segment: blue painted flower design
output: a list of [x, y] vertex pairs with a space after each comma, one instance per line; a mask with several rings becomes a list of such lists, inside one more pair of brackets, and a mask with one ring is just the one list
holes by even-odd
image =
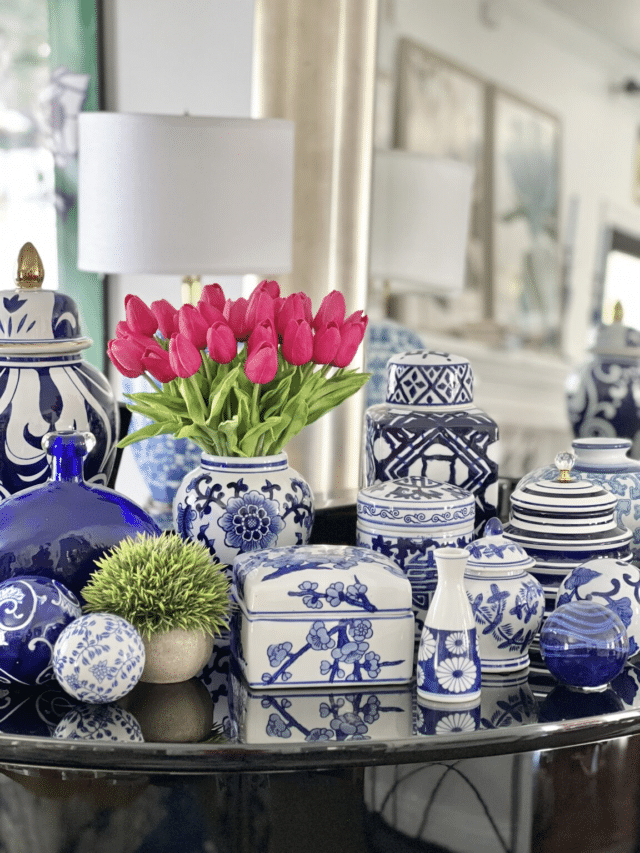
[[225, 512], [218, 520], [218, 524], [225, 532], [225, 544], [242, 552], [259, 550], [271, 547], [275, 544], [278, 534], [284, 528], [284, 523], [280, 515], [280, 508], [277, 501], [271, 500], [257, 492], [252, 490], [243, 495], [229, 500]]

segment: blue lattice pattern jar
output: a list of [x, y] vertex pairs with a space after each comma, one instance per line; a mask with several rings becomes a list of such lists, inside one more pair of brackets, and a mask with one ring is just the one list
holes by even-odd
[[426, 350], [416, 350], [392, 356], [387, 365], [387, 395], [385, 403], [369, 407], [365, 416], [365, 485], [412, 476], [421, 476], [458, 486], [472, 493], [476, 503], [475, 532], [480, 532], [487, 520], [495, 515], [498, 499], [499, 436], [496, 422], [473, 404], [473, 372], [469, 361], [461, 356]]
[[412, 588], [412, 603], [416, 621], [416, 642], [419, 641], [425, 616], [437, 584], [435, 550], [449, 546], [463, 548], [472, 541], [474, 532], [475, 502], [472, 494], [456, 486], [437, 482], [426, 477], [410, 476], [369, 486], [359, 491], [357, 501], [356, 545], [371, 549], [392, 559], [408, 577]]

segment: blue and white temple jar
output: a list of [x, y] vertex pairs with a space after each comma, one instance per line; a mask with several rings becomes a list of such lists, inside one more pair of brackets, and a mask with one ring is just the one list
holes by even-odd
[[25, 489], [46, 482], [50, 474], [50, 464], [41, 443], [44, 436], [53, 431], [71, 429], [94, 434], [95, 446], [87, 458], [84, 474], [89, 483], [105, 485], [114, 465], [119, 425], [119, 415], [113, 391], [105, 376], [82, 358], [82, 351], [92, 345], [92, 340], [82, 335], [77, 307], [73, 300], [58, 291], [41, 289], [45, 270], [33, 245], [27, 242], [20, 252], [16, 288], [0, 292], [0, 499]]
[[310, 486], [299, 473], [289, 466], [287, 453], [282, 453], [261, 457], [225, 457], [202, 453], [199, 466], [184, 477], [173, 500], [173, 518], [175, 530], [184, 538], [204, 542], [216, 561], [230, 567], [237, 555], [278, 547], [308, 544], [314, 519], [314, 499]]
[[610, 437], [629, 438], [632, 443], [631, 455], [635, 458], [640, 458], [640, 331], [622, 324], [622, 308], [618, 302], [615, 312], [614, 322], [600, 327], [594, 348], [592, 360], [568, 376], [566, 384], [568, 414], [576, 437]]
[[412, 588], [412, 604], [416, 620], [416, 642], [419, 642], [425, 616], [437, 584], [435, 553], [436, 549], [448, 546], [463, 548], [473, 540], [475, 512], [475, 502], [472, 494], [448, 483], [440, 483], [425, 477], [405, 477], [397, 480], [378, 483], [360, 490], [357, 499], [356, 545], [374, 550], [392, 559], [408, 577]]
[[[629, 438], [606, 437], [600, 437], [575, 439], [572, 443], [572, 449], [575, 455], [575, 461], [570, 475], [576, 479], [587, 479], [600, 485], [617, 498], [617, 504], [615, 512], [617, 525], [630, 529], [633, 536], [631, 544], [632, 558], [636, 561], [640, 561], [640, 462], [628, 457], [632, 443]], [[536, 480], [552, 480], [557, 478], [558, 472], [556, 465], [550, 465], [533, 471], [523, 477], [517, 485], [518, 489]]]
[[476, 505], [475, 532], [479, 534], [487, 520], [495, 515], [498, 502], [498, 480], [499, 440], [497, 423], [473, 403], [473, 372], [468, 360], [460, 356], [424, 350], [416, 350], [392, 356], [387, 364], [387, 394], [385, 403], [368, 407], [365, 417], [365, 485], [412, 476], [419, 476], [458, 486], [474, 495]]
[[528, 572], [536, 563], [518, 544], [505, 539], [501, 522], [496, 517], [486, 524], [484, 537], [468, 545], [469, 557], [465, 573], [465, 585], [476, 623], [482, 672], [513, 672], [529, 667], [529, 648], [540, 627], [544, 615], [545, 601], [542, 584]]

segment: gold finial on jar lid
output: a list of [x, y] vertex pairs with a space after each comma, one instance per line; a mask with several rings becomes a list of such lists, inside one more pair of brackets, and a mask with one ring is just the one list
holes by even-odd
[[22, 247], [18, 256], [16, 283], [17, 286], [24, 289], [37, 289], [41, 287], [44, 279], [44, 267], [38, 252], [31, 242], [27, 242]]
[[613, 312], [613, 322], [617, 323], [621, 323], [623, 319], [624, 315], [623, 305], [619, 299], [614, 305]]
[[565, 451], [557, 454], [554, 461], [555, 465], [559, 472], [559, 475], [557, 479], [558, 482], [572, 482], [573, 478], [571, 477], [570, 472], [575, 463], [576, 455], [569, 451]]

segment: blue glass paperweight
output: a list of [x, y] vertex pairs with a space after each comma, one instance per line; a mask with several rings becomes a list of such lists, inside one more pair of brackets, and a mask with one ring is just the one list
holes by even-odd
[[625, 627], [619, 616], [610, 608], [589, 600], [582, 600], [561, 605], [547, 619], [540, 633], [540, 651], [547, 668], [558, 681], [570, 686], [585, 689], [603, 689], [622, 671], [629, 653], [629, 641]]

